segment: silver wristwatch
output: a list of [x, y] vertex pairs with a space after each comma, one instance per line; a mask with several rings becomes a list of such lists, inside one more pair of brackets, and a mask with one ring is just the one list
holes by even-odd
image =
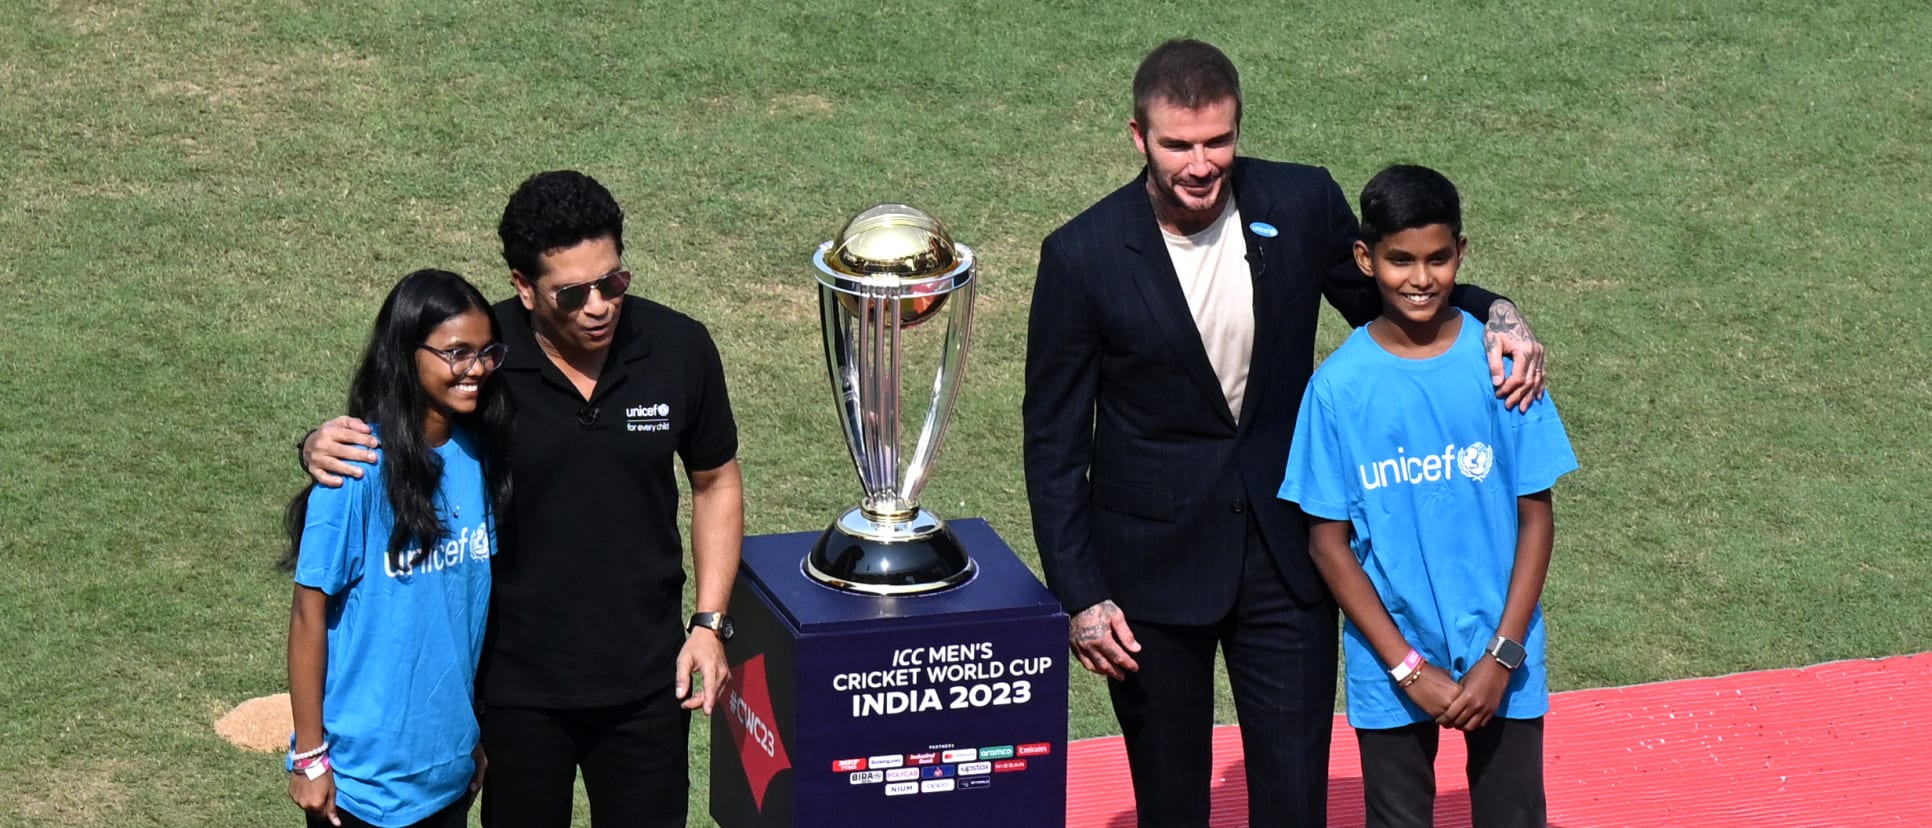
[[1498, 635], [1490, 643], [1486, 652], [1506, 669], [1513, 671], [1521, 666], [1526, 657], [1526, 650], [1522, 645], [1504, 636]]

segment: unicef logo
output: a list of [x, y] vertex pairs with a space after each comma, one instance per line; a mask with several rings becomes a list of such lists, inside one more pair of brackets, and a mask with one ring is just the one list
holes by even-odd
[[1471, 481], [1482, 482], [1492, 470], [1494, 457], [1493, 450], [1483, 442], [1476, 442], [1461, 449], [1457, 454], [1458, 470]]

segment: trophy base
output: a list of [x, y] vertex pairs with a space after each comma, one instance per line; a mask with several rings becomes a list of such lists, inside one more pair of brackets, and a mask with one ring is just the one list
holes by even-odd
[[923, 510], [905, 523], [879, 524], [853, 508], [822, 533], [804, 564], [804, 572], [816, 582], [845, 591], [876, 595], [909, 595], [943, 590], [963, 584], [973, 576], [976, 567], [955, 535], [939, 518]]

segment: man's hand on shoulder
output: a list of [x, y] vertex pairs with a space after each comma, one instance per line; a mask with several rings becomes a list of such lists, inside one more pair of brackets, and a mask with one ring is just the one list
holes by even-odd
[[[710, 716], [724, 686], [731, 678], [722, 640], [717, 633], [707, 627], [698, 627], [691, 630], [678, 656], [675, 689], [684, 709], [691, 710], [701, 709], [705, 715]], [[692, 677], [695, 672], [701, 680], [697, 686], [693, 686]]]
[[379, 442], [368, 425], [359, 418], [340, 416], [325, 423], [307, 436], [301, 446], [301, 461], [304, 468], [318, 484], [332, 488], [343, 486], [343, 476], [361, 479], [363, 470], [351, 463], [375, 464], [377, 460], [375, 449], [379, 446]]
[[1123, 613], [1112, 600], [1103, 600], [1070, 618], [1070, 648], [1086, 669], [1114, 680], [1124, 680], [1127, 672], [1137, 672], [1138, 665], [1131, 655], [1141, 649], [1132, 632]]
[[[1492, 382], [1497, 388], [1497, 396], [1505, 399], [1507, 407], [1526, 411], [1545, 391], [1545, 347], [1534, 335], [1527, 321], [1511, 302], [1499, 299], [1491, 305], [1483, 336], [1484, 347], [1488, 357]], [[1504, 378], [1504, 356], [1513, 359], [1513, 371]]]

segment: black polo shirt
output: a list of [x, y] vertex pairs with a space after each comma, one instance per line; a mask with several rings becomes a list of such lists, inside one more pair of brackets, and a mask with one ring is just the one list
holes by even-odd
[[673, 455], [691, 471], [713, 470], [736, 457], [737, 436], [718, 350], [702, 324], [653, 301], [627, 296], [603, 373], [587, 402], [536, 343], [527, 310], [514, 298], [493, 308], [510, 353], [497, 375], [517, 410], [510, 455], [515, 488], [512, 507], [499, 523], [500, 552], [493, 564], [493, 601], [480, 692], [487, 705], [584, 708], [634, 701], [671, 685], [685, 627], [681, 599], [685, 573]]

